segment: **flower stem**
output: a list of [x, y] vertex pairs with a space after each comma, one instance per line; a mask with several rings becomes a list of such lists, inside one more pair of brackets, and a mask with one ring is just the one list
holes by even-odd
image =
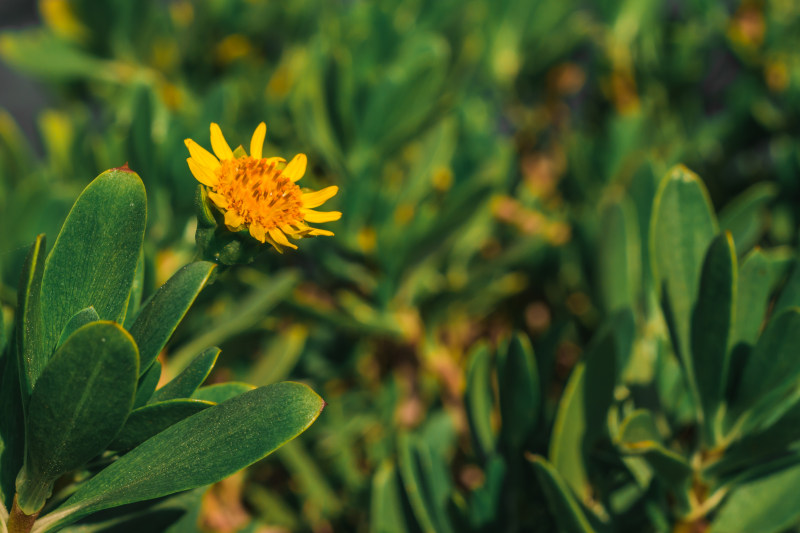
[[8, 533], [28, 533], [30, 532], [39, 513], [38, 511], [30, 515], [25, 514], [19, 507], [17, 503], [17, 496], [15, 495], [7, 526], [8, 526]]

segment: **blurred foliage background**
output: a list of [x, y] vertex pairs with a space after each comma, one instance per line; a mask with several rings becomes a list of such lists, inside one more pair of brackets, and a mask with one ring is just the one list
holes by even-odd
[[[217, 343], [224, 351], [212, 380], [237, 379], [260, 385], [287, 378], [309, 382], [330, 404], [316, 424], [273, 456], [208, 491], [194, 512], [205, 530], [332, 531], [576, 531], [562, 521], [574, 511], [579, 527], [627, 531], [700, 531], [716, 515], [692, 515], [650, 485], [620, 495], [631, 483], [630, 464], [605, 449], [589, 477], [570, 472], [570, 460], [553, 458], [571, 424], [604, 425], [607, 412], [576, 412], [558, 423], [568, 379], [611, 319], [635, 330], [632, 352], [609, 380], [614, 402], [622, 404], [640, 390], [662, 396], [676, 450], [694, 438], [680, 405], [680, 371], [658, 308], [648, 243], [653, 202], [661, 177], [678, 162], [702, 176], [722, 228], [731, 230], [740, 256], [755, 245], [774, 249], [784, 273], [793, 258], [800, 191], [800, 4], [790, 0], [659, 0], [341, 1], [175, 0], [39, 0], [37, 22], [23, 26], [25, 5], [0, 9], [0, 59], [22, 89], [14, 93], [5, 69], [0, 107], [0, 300], [10, 316], [23, 255], [36, 233], [55, 234], [76, 194], [100, 171], [127, 162], [146, 182], [150, 208], [146, 238], [147, 288], [157, 287], [194, 255], [194, 180], [187, 168], [184, 137], [207, 145], [208, 123], [218, 121], [231, 145], [245, 144], [261, 120], [268, 124], [266, 155], [308, 154], [307, 186], [339, 185], [340, 193], [328, 204], [345, 215], [329, 227], [337, 236], [303, 241], [298, 252], [280, 255], [268, 250], [251, 265], [229, 271], [203, 293], [162, 356], [169, 377], [201, 349]], [[800, 520], [797, 511], [778, 525], [785, 529]], [[559, 473], [552, 472], [534, 455], [547, 456]]]

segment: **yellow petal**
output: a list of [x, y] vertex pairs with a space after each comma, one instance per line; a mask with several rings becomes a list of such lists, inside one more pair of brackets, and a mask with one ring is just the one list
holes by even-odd
[[225, 223], [228, 228], [233, 230], [239, 228], [242, 224], [244, 220], [240, 215], [233, 210], [228, 210], [225, 214]]
[[266, 236], [266, 230], [261, 225], [256, 223], [252, 223], [249, 229], [250, 233], [253, 237], [261, 242], [265, 242]]
[[218, 124], [214, 123], [211, 123], [210, 128], [211, 145], [214, 152], [220, 160], [233, 159], [234, 157], [231, 149], [225, 139]]
[[302, 232], [300, 232], [295, 228], [288, 224], [283, 225], [279, 226], [280, 230], [288, 236], [292, 237], [293, 238], [301, 238], [297, 236]]
[[219, 162], [214, 156], [191, 139], [185, 139], [185, 143], [190, 152], [192, 158], [201, 166], [214, 170], [221, 165]]
[[326, 230], [316, 228], [312, 228], [310, 232], [309, 231], [309, 235], [316, 236], [333, 236], [334, 234], [333, 232]]
[[280, 245], [293, 248], [293, 249], [297, 249], [297, 246], [289, 242], [285, 235], [277, 228], [273, 228], [268, 231], [270, 237], [277, 243]]
[[318, 207], [338, 193], [338, 186], [330, 186], [319, 191], [308, 193], [304, 193], [302, 196], [303, 207], [310, 208]]
[[256, 129], [251, 139], [250, 150], [250, 155], [254, 158], [258, 159], [262, 158], [262, 151], [265, 137], [266, 133], [266, 126], [264, 122], [261, 122]]
[[219, 207], [223, 209], [227, 209], [229, 205], [228, 198], [220, 194], [216, 193], [210, 190], [208, 193], [209, 198]]
[[307, 159], [305, 154], [297, 154], [287, 165], [283, 171], [283, 175], [289, 178], [293, 182], [295, 182], [302, 178], [305, 172], [307, 164]]
[[339, 220], [341, 217], [341, 212], [336, 211], [326, 212], [315, 211], [310, 209], [302, 209], [304, 216], [305, 221], [314, 223], [329, 222]]
[[218, 178], [212, 170], [199, 164], [192, 158], [187, 158], [187, 162], [191, 172], [198, 181], [204, 185], [211, 187], [215, 187], [218, 183]]
[[281, 157], [273, 157], [269, 158], [265, 159], [267, 165], [277, 164], [286, 162], [285, 161], [285, 159]]

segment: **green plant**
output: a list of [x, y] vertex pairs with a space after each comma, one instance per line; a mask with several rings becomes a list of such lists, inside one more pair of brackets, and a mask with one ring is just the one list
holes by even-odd
[[12, 338], [2, 348], [0, 387], [0, 524], [11, 533], [57, 531], [91, 513], [164, 496], [213, 483], [259, 460], [305, 430], [320, 414], [325, 402], [305, 385], [288, 382], [257, 388], [237, 382], [201, 387], [218, 358], [218, 348], [204, 349], [178, 376], [156, 390], [162, 368], [157, 356], [217, 267], [211, 262], [194, 262], [182, 268], [145, 302], [141, 302], [143, 269], [142, 250], [146, 212], [145, 189], [137, 174], [125, 167], [105, 171], [87, 186], [74, 205], [48, 255], [43, 234], [33, 243], [23, 268]]

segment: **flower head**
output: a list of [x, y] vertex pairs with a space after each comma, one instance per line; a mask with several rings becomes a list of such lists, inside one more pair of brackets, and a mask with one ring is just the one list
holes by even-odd
[[307, 162], [305, 154], [298, 154], [288, 163], [281, 157], [262, 158], [262, 151], [267, 126], [262, 122], [256, 129], [251, 139], [249, 156], [240, 145], [235, 151], [230, 148], [217, 124], [213, 122], [210, 127], [211, 146], [216, 157], [203, 148], [191, 139], [184, 140], [191, 156], [187, 160], [191, 172], [200, 183], [208, 188], [208, 197], [224, 215], [225, 225], [232, 231], [249, 230], [250, 235], [261, 242], [270, 242], [279, 252], [284, 247], [298, 248], [286, 238], [295, 239], [319, 235], [334, 235], [329, 231], [311, 227], [306, 224], [336, 221], [342, 216], [338, 211], [321, 212], [313, 210], [338, 193], [338, 187], [331, 186], [318, 191], [303, 191], [296, 183], [305, 173]]

